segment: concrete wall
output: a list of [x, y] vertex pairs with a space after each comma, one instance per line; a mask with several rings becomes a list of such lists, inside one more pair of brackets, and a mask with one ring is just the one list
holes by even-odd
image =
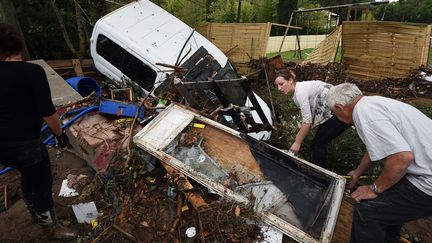
[[[326, 38], [326, 35], [301, 35], [300, 38], [300, 45], [301, 49], [311, 48], [315, 48], [318, 44]], [[269, 38], [267, 46], [266, 53], [269, 53], [278, 52], [280, 47], [281, 42], [283, 38], [283, 36], [273, 36]], [[286, 36], [282, 50], [283, 51], [295, 50], [296, 40], [296, 36]]]

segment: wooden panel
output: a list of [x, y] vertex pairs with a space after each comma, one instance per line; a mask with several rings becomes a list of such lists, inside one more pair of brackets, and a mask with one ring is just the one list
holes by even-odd
[[247, 63], [252, 59], [258, 59], [266, 55], [267, 44], [270, 33], [271, 23], [209, 23], [209, 24], [197, 26], [196, 30], [212, 42], [220, 49], [224, 52], [228, 52], [227, 55], [230, 59], [230, 60], [236, 64]]
[[407, 77], [411, 70], [427, 64], [429, 50], [431, 27], [423, 24], [417, 24], [393, 22], [386, 22], [373, 21], [369, 22], [345, 22], [342, 26], [342, 60], [346, 67], [346, 73], [353, 78], [364, 80]]
[[350, 240], [352, 223], [353, 207], [352, 203], [351, 202], [352, 200], [346, 196], [344, 196], [344, 197], [341, 204], [337, 221], [331, 242], [336, 243], [342, 243], [349, 242]]
[[234, 169], [243, 172], [237, 174], [240, 184], [249, 183], [252, 181], [257, 182], [265, 179], [259, 166], [251, 152], [248, 144], [243, 140], [239, 138], [222, 131], [211, 126], [207, 126], [203, 129], [195, 129], [195, 132], [202, 134], [205, 138], [204, 143], [204, 147], [209, 156], [216, 160], [223, 169], [227, 171], [234, 171]]
[[315, 48], [305, 60], [305, 62], [318, 63], [324, 65], [335, 60], [340, 40], [341, 34], [341, 28], [340, 26], [334, 30], [330, 35]]

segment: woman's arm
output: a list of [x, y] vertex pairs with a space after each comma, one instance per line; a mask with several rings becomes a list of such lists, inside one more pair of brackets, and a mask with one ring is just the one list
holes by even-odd
[[291, 152], [295, 153], [295, 154], [299, 152], [301, 145], [304, 139], [307, 135], [311, 128], [311, 124], [309, 123], [302, 123], [301, 127], [296, 136], [295, 141], [292, 145], [290, 149]]

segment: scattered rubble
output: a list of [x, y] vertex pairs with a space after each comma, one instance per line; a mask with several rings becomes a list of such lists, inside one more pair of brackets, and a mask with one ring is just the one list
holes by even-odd
[[[361, 90], [373, 94], [379, 94], [388, 97], [402, 99], [416, 97], [432, 97], [432, 82], [426, 80], [424, 76], [432, 74], [432, 68], [421, 67], [412, 71], [408, 77], [404, 78], [388, 78], [381, 80], [367, 80], [367, 81], [352, 79], [345, 74], [345, 70], [343, 64], [339, 63], [330, 63], [326, 65], [323, 65], [311, 63], [299, 64], [292, 62], [287, 62], [281, 67], [280, 62], [275, 64], [276, 57], [268, 60], [264, 59], [251, 62], [251, 67], [261, 70], [258, 75], [252, 76], [252, 84], [256, 86], [266, 85], [264, 73], [262, 70], [262, 63], [266, 63], [267, 67], [267, 72], [272, 74], [272, 71], [286, 68], [294, 70], [299, 81], [306, 80], [321, 80], [333, 84], [338, 84], [346, 82], [349, 82], [357, 84]], [[274, 78], [269, 73], [270, 81], [273, 82]]]

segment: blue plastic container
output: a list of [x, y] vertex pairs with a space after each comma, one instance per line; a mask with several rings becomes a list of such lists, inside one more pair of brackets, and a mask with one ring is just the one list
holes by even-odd
[[101, 97], [101, 89], [97, 81], [89, 77], [73, 77], [66, 80], [66, 82], [76, 91], [82, 96], [85, 97], [89, 95], [94, 91], [95, 92], [97, 97]]
[[[119, 116], [134, 117], [138, 110], [139, 106], [136, 105], [112, 100], [102, 100], [100, 103], [99, 111], [100, 113], [113, 115]], [[143, 106], [140, 110], [138, 117], [140, 118], [144, 118], [144, 108]]]

